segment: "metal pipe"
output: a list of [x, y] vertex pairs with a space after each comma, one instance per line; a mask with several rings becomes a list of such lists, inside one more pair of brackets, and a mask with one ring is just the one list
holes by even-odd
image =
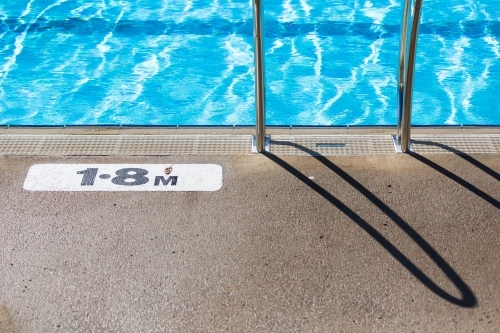
[[401, 139], [401, 148], [403, 152], [408, 152], [410, 148], [411, 121], [412, 103], [413, 84], [414, 78], [414, 72], [418, 34], [420, 19], [422, 4], [422, 0], [415, 0], [413, 17], [409, 49], [405, 83], [404, 88], [404, 102], [403, 117], [401, 127], [402, 134]]
[[262, 20], [263, 14], [262, 0], [253, 0], [254, 28], [254, 50], [255, 72], [255, 86], [256, 108], [256, 148], [259, 153], [265, 151], [265, 93], [264, 48], [263, 36], [264, 36]]
[[397, 81], [398, 88], [397, 96], [398, 102], [398, 112], [397, 135], [398, 141], [402, 140], [401, 139], [401, 125], [403, 113], [403, 101], [405, 82], [406, 71], [407, 49], [408, 22], [410, 10], [410, 6], [411, 0], [405, 0], [402, 15], [402, 21], [400, 35], [399, 59], [398, 70], [398, 83]]

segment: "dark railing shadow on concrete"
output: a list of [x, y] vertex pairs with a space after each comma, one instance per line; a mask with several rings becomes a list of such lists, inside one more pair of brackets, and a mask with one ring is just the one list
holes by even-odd
[[436, 250], [406, 222], [395, 212], [376, 196], [360, 183], [332, 162], [320, 154], [306, 147], [290, 142], [272, 140], [271, 143], [275, 145], [285, 145], [293, 147], [307, 153], [312, 156], [343, 179], [375, 205], [385, 214], [421, 248], [442, 271], [461, 293], [462, 298], [457, 298], [444, 290], [433, 281], [394, 245], [366, 221], [346, 205], [319, 185], [314, 182], [298, 170], [277, 156], [267, 152], [263, 154], [315, 191], [347, 216], [375, 240], [417, 279], [430, 290], [440, 297], [453, 304], [458, 306], [470, 308], [477, 305], [477, 300], [473, 292], [461, 278]]
[[[475, 186], [436, 163], [414, 152], [410, 152], [409, 155], [430, 167], [454, 181], [486, 201], [498, 209], [500, 209], [500, 202]], [[461, 151], [443, 144], [430, 141], [416, 140], [412, 140], [412, 142], [425, 145], [438, 147], [444, 149], [453, 153], [465, 160], [497, 180], [500, 181], [500, 174], [480, 162], [469, 155]]]

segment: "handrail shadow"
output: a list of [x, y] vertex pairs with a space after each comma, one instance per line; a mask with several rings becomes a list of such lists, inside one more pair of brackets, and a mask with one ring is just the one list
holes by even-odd
[[[472, 192], [498, 209], [500, 209], [500, 202], [491, 196], [470, 183], [434, 162], [415, 152], [410, 152], [409, 155], [444, 175], [462, 186]], [[443, 144], [431, 141], [417, 140], [411, 140], [415, 143], [434, 146], [447, 150], [462, 158], [494, 178], [500, 181], [500, 174], [480, 162], [469, 155], [461, 151]]]
[[277, 156], [267, 152], [262, 153], [268, 158], [286, 170], [331, 203], [360, 227], [376, 241], [400, 263], [404, 267], [426, 287], [440, 297], [453, 304], [463, 307], [470, 308], [477, 305], [477, 300], [473, 292], [461, 278], [436, 250], [406, 222], [395, 212], [376, 196], [360, 183], [332, 162], [320, 154], [306, 147], [294, 143], [282, 141], [274, 141], [273, 139], [272, 144], [279, 145], [288, 145], [303, 151], [312, 156], [343, 179], [364, 196], [383, 212], [411, 238], [431, 259], [457, 288], [461, 294], [462, 298], [458, 298], [445, 291], [434, 282], [395, 246], [360, 216], [333, 195], [307, 177], [298, 170]]

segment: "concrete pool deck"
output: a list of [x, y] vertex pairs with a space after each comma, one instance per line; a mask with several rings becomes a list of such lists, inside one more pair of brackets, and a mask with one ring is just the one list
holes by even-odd
[[[465, 153], [452, 141], [447, 145], [441, 144], [439, 153], [397, 154], [393, 153], [361, 154], [354, 156], [290, 156], [271, 150], [272, 154], [196, 154], [170, 153], [154, 156], [77, 156], [59, 155], [0, 153], [2, 219], [0, 227], [0, 332], [216, 332], [220, 331], [281, 332], [499, 332], [500, 327], [500, 157], [494, 153]], [[32, 192], [23, 189], [23, 182], [31, 165], [48, 164], [217, 164], [223, 167], [223, 187], [215, 192]], [[291, 145], [307, 155], [312, 148], [282, 141], [274, 145]], [[4, 134], [18, 139], [31, 133]], [[435, 142], [447, 142], [445, 135]]]

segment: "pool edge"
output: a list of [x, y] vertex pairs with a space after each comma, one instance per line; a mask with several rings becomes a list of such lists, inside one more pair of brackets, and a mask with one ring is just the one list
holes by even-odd
[[[255, 133], [255, 125], [236, 125], [228, 126], [224, 125], [202, 126], [187, 125], [169, 126], [129, 125], [125, 126], [111, 125], [82, 126], [78, 125], [64, 126], [28, 125], [1, 125], [0, 130], [0, 135], [11, 135], [15, 134], [28, 135], [143, 135], [251, 135]], [[266, 133], [272, 135], [387, 135], [396, 134], [396, 126], [390, 125], [384, 125], [330, 126], [289, 125], [285, 126], [272, 125], [266, 127]], [[411, 134], [437, 134], [441, 135], [452, 134], [500, 134], [500, 126], [494, 125], [413, 125]]]

